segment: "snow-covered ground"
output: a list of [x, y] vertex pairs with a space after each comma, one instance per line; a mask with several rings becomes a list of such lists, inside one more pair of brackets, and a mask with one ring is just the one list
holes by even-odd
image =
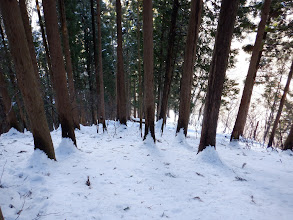
[[31, 132], [19, 133], [12, 128], [8, 133], [0, 135], [0, 205], [4, 216], [6, 220], [22, 219], [26, 220], [33, 219], [63, 219], [111, 219], [176, 219], [181, 220], [188, 219], [237, 219], [270, 220], [293, 219], [293, 157], [292, 152], [280, 152], [268, 150], [254, 143], [229, 143], [229, 137], [222, 134], [217, 135], [217, 151], [210, 147], [198, 155], [197, 150], [200, 135], [190, 128], [187, 139], [179, 135], [175, 137], [175, 126], [169, 123], [162, 137], [157, 124], [157, 141], [155, 145], [149, 138], [143, 143], [140, 133], [138, 123], [129, 122], [127, 127], [120, 126], [117, 122], [108, 121], [108, 132], [97, 134], [96, 127], [81, 127], [81, 130], [76, 130], [77, 150], [68, 139], [61, 140], [61, 133], [60, 129], [51, 133], [55, 148], [57, 162], [49, 160], [42, 152], [33, 150], [33, 140]]

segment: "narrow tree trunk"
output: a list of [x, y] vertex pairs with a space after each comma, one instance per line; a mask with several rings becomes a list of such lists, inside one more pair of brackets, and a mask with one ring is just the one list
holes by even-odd
[[137, 65], [138, 65], [139, 87], [139, 109], [140, 125], [141, 137], [142, 135], [142, 127], [143, 109], [143, 85], [142, 80], [141, 63], [140, 45], [140, 0], [138, 0], [137, 3], [137, 44], [138, 52], [137, 50], [138, 56], [138, 61]]
[[273, 143], [274, 138], [277, 127], [280, 119], [283, 107], [285, 103], [287, 92], [288, 94], [290, 83], [292, 78], [293, 70], [293, 60], [292, 62], [289, 74], [287, 80], [286, 86], [285, 86], [283, 94], [281, 99], [280, 102], [279, 108], [275, 119], [271, 133], [268, 144], [268, 147], [271, 147]]
[[117, 23], [117, 73], [117, 80], [116, 84], [117, 88], [117, 112], [118, 118], [121, 124], [127, 124], [126, 113], [126, 98], [125, 83], [123, 62], [122, 41], [122, 32], [121, 19], [122, 15], [121, 8], [121, 4], [120, 0], [116, 0], [116, 7], [117, 19], [116, 17]]
[[[96, 87], [98, 98], [99, 100], [99, 86], [98, 69], [98, 58], [97, 49], [96, 34], [95, 17], [94, 4], [94, 0], [90, 0], [91, 8], [91, 16], [92, 34], [93, 49], [94, 55], [94, 74], [96, 78], [96, 83], [97, 87]], [[98, 104], [97, 106], [97, 112], [99, 112], [99, 110], [100, 106]], [[93, 81], [93, 78], [92, 79]]]
[[133, 116], [135, 118], [137, 118], [137, 105], [136, 107], [137, 103], [136, 90], [136, 78], [134, 78], [133, 81], [133, 95], [134, 101]]
[[12, 109], [12, 104], [11, 99], [8, 92], [7, 87], [4, 76], [2, 71], [0, 69], [0, 92], [1, 98], [3, 103], [6, 116], [6, 119], [8, 123], [9, 129], [13, 127], [14, 128], [20, 132], [24, 132], [23, 131], [20, 126], [13, 108]]
[[270, 130], [274, 115], [275, 110], [277, 103], [278, 96], [280, 89], [281, 82], [282, 78], [282, 74], [280, 77], [280, 79], [278, 83], [277, 89], [275, 93], [273, 103], [270, 108], [270, 114], [268, 118], [267, 120], [266, 118], [265, 129], [265, 130], [263, 138], [263, 142], [267, 141], [266, 140], [266, 138]]
[[210, 70], [209, 77], [207, 92], [205, 103], [203, 121], [202, 125], [201, 136], [198, 152], [203, 150], [209, 145], [215, 147], [216, 141], [216, 136], [217, 124], [219, 112], [224, 81], [225, 81], [225, 75], [228, 63], [228, 61], [233, 32], [239, 3], [239, 0], [235, 0], [231, 2], [230, 0], [222, 0], [215, 42]]
[[176, 32], [176, 24], [179, 6], [179, 2], [178, 0], [174, 0], [173, 4], [173, 8], [171, 18], [171, 24], [169, 32], [168, 48], [166, 61], [165, 76], [164, 86], [162, 99], [159, 117], [159, 119], [163, 119], [163, 123], [161, 129], [162, 133], [163, 131], [164, 125], [166, 122], [166, 115], [168, 104], [168, 100], [170, 92], [171, 85], [173, 72], [173, 67], [174, 47]]
[[[50, 55], [49, 52], [47, 41], [45, 33], [44, 24], [43, 20], [41, 15], [40, 8], [38, 0], [36, 0], [36, 5], [39, 22], [41, 31], [42, 38], [42, 42], [45, 49], [46, 58], [47, 64], [46, 75], [47, 73], [47, 78], [49, 78], [48, 74], [50, 75], [53, 87], [54, 87], [53, 79], [53, 75]], [[53, 123], [55, 127], [58, 127], [58, 123], [55, 121], [54, 112], [53, 99], [53, 95], [51, 95], [53, 93], [50, 87], [49, 92], [50, 94], [49, 100], [51, 100], [51, 110], [50, 110]]]
[[262, 48], [263, 36], [264, 38], [265, 30], [265, 26], [267, 22], [269, 14], [270, 8], [271, 0], [265, 0], [264, 3], [261, 14], [261, 20], [259, 24], [256, 38], [252, 53], [252, 54], [248, 71], [243, 92], [239, 109], [235, 124], [231, 135], [231, 140], [238, 140], [240, 136], [244, 135], [243, 134], [244, 129], [248, 112], [251, 99], [252, 92], [254, 84], [257, 71], [260, 58], [260, 52]]
[[154, 85], [153, 62], [153, 22], [152, 1], [150, 0], [143, 0], [143, 43], [144, 47], [143, 48], [144, 70], [144, 97], [145, 119], [145, 131], [144, 138], [145, 140], [149, 132], [150, 132], [154, 142], [156, 141], [155, 137], [154, 118], [155, 114], [154, 97]]
[[74, 83], [72, 65], [70, 49], [69, 43], [69, 39], [67, 26], [65, 10], [64, 0], [59, 0], [60, 13], [61, 27], [62, 32], [63, 46], [65, 58], [66, 68], [68, 80], [68, 84], [70, 100], [72, 107], [72, 111], [73, 121], [74, 127], [80, 129], [79, 122], [78, 107], [77, 107], [75, 90]]
[[293, 150], [293, 123], [290, 129], [290, 132], [287, 138], [283, 147], [283, 150], [289, 150], [289, 149]]
[[[87, 40], [85, 40], [85, 50], [86, 50], [88, 55], [87, 58], [87, 65], [86, 70], [88, 74], [89, 92], [89, 102], [90, 106], [91, 120], [93, 124], [97, 125], [97, 120], [95, 110], [96, 112], [94, 96], [94, 91], [93, 78], [91, 70], [91, 52], [89, 46], [89, 41]], [[88, 34], [90, 34], [86, 32], [86, 31], [84, 32]]]
[[72, 107], [69, 99], [69, 95], [67, 87], [66, 73], [64, 63], [62, 51], [61, 46], [61, 41], [59, 33], [57, 17], [56, 5], [54, 0], [47, 0], [43, 1], [43, 5], [45, 21], [49, 48], [52, 65], [53, 79], [54, 88], [56, 92], [56, 103], [62, 130], [62, 137], [66, 138], [70, 138], [76, 146], [76, 142], [72, 117], [71, 111]]
[[[157, 117], [157, 121], [159, 118], [159, 114], [161, 110], [162, 90], [162, 86], [163, 76], [162, 71], [163, 73], [164, 54], [164, 38], [166, 30], [166, 17], [164, 13], [160, 16], [162, 16], [161, 26], [160, 41], [159, 39], [160, 44], [160, 48], [158, 58], [159, 62], [159, 66], [157, 74], [158, 75], [157, 90], [157, 109], [156, 113]], [[166, 0], [163, 0], [165, 1], [161, 3], [161, 9], [162, 11], [166, 4]]]
[[187, 38], [185, 48], [184, 60], [182, 77], [180, 87], [180, 98], [179, 113], [179, 117], [177, 127], [177, 134], [182, 128], [185, 136], [186, 136], [188, 127], [190, 111], [191, 93], [194, 66], [196, 51], [196, 47], [197, 43], [198, 35], [201, 19], [201, 15], [203, 0], [191, 0], [191, 12], [189, 20]]
[[27, 112], [30, 120], [30, 124], [34, 139], [35, 149], [39, 149], [45, 152], [50, 159], [55, 159], [55, 155], [50, 133], [46, 119], [44, 107], [39, 91], [38, 92], [37, 80], [35, 76], [29, 49], [19, 7], [16, 0], [2, 0], [0, 3], [1, 10], [12, 55], [14, 59], [17, 75], [25, 106]]
[[100, 125], [101, 123], [103, 127], [103, 131], [104, 131], [108, 128], [106, 128], [105, 117], [105, 110], [104, 91], [103, 71], [102, 56], [102, 43], [101, 24], [101, 11], [100, 0], [97, 0], [97, 16], [98, 42], [97, 41], [98, 45], [97, 51], [98, 53], [98, 74], [96, 75], [98, 98], [98, 121]]

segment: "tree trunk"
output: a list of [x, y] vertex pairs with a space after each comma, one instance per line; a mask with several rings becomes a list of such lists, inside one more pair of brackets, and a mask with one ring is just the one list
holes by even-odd
[[66, 68], [68, 80], [68, 84], [70, 100], [72, 107], [72, 111], [73, 121], [74, 127], [80, 129], [79, 122], [78, 107], [76, 101], [76, 97], [74, 83], [72, 65], [71, 55], [70, 51], [69, 40], [67, 25], [66, 18], [64, 0], [59, 0], [60, 13], [61, 27], [62, 32], [63, 46], [65, 58]]
[[163, 131], [164, 125], [166, 122], [166, 115], [168, 104], [168, 100], [170, 92], [171, 84], [172, 80], [173, 66], [174, 47], [176, 32], [176, 23], [178, 12], [179, 6], [179, 2], [178, 0], [174, 0], [173, 4], [173, 8], [171, 18], [171, 24], [169, 32], [168, 48], [166, 61], [165, 78], [163, 91], [163, 95], [161, 105], [159, 117], [159, 119], [163, 119], [163, 123], [161, 129], [162, 133]]
[[154, 142], [156, 141], [155, 137], [154, 118], [155, 113], [154, 98], [154, 85], [153, 62], [153, 22], [152, 1], [150, 0], [143, 0], [143, 48], [144, 70], [144, 97], [145, 119], [145, 131], [144, 138], [145, 140], [149, 132], [150, 132]]
[[121, 8], [121, 4], [120, 0], [116, 0], [117, 26], [117, 76], [117, 80], [116, 84], [117, 88], [117, 112], [118, 120], [119, 120], [121, 124], [127, 124], [127, 118], [126, 120], [127, 115], [126, 110], [126, 93], [125, 88], [124, 69], [123, 64], [124, 64], [123, 60], [122, 43], [122, 32], [121, 19], [122, 15]]
[[[162, 91], [162, 86], [163, 76], [162, 71], [163, 73], [164, 54], [164, 38], [166, 30], [166, 17], [164, 13], [163, 14], [159, 16], [162, 16], [161, 27], [161, 31], [160, 38], [159, 43], [160, 41], [160, 48], [158, 57], [159, 65], [158, 71], [157, 74], [158, 78], [157, 87], [157, 109], [156, 113], [157, 117], [157, 121], [159, 118], [159, 114], [161, 110]], [[164, 8], [166, 4], [166, 0], [163, 0], [165, 1], [161, 3], [161, 9], [158, 10], [163, 10], [163, 6]]]
[[[96, 125], [97, 124], [97, 120], [95, 110], [96, 112], [94, 96], [94, 91], [93, 78], [91, 70], [91, 56], [90, 43], [88, 39], [86, 37], [85, 42], [85, 50], [87, 55], [88, 55], [86, 59], [87, 59], [86, 71], [88, 74], [89, 92], [89, 103], [90, 107], [91, 119], [92, 123]], [[85, 35], [90, 35], [90, 31], [89, 33], [86, 29], [85, 31]]]
[[239, 137], [243, 135], [243, 133], [250, 104], [252, 92], [254, 84], [260, 58], [260, 52], [262, 48], [263, 36], [264, 38], [265, 30], [265, 26], [267, 22], [269, 14], [270, 8], [271, 0], [265, 0], [264, 3], [261, 14], [261, 19], [259, 24], [256, 38], [252, 53], [252, 54], [249, 67], [241, 100], [238, 113], [234, 127], [231, 136], [231, 140], [239, 140]]
[[98, 46], [97, 50], [98, 54], [98, 71], [96, 77], [97, 84], [98, 102], [98, 121], [100, 125], [101, 123], [103, 127], [103, 131], [104, 131], [108, 128], [106, 128], [105, 117], [105, 110], [104, 91], [103, 71], [102, 56], [102, 51], [101, 22], [101, 13], [100, 0], [97, 0], [97, 19], [98, 39]]
[[[45, 33], [44, 24], [43, 20], [41, 15], [40, 8], [38, 0], [36, 0], [36, 5], [39, 22], [41, 31], [42, 38], [42, 42], [45, 49], [46, 58], [47, 64], [46, 75], [47, 73], [47, 78], [49, 78], [48, 74], [50, 75], [53, 87], [54, 87], [53, 78], [52, 68], [50, 55], [49, 52], [48, 46]], [[50, 94], [49, 100], [51, 100], [51, 110], [50, 110], [53, 123], [55, 127], [58, 127], [58, 124], [55, 119], [54, 114], [53, 97], [53, 95], [51, 95], [53, 93], [50, 87], [49, 92]]]
[[289, 134], [287, 138], [283, 147], [283, 150], [289, 150], [289, 149], [293, 150], [293, 123], [292, 126], [291, 126]]
[[278, 95], [281, 88], [280, 89], [281, 85], [281, 81], [283, 76], [281, 74], [280, 79], [278, 83], [277, 89], [274, 95], [274, 98], [273, 103], [270, 108], [270, 112], [269, 116], [266, 120], [265, 126], [265, 130], [263, 138], [263, 142], [267, 141], [266, 140], [266, 138], [270, 130], [271, 126], [274, 116], [275, 110], [277, 103]]
[[184, 59], [183, 70], [181, 82], [180, 87], [180, 98], [179, 113], [179, 117], [177, 127], [177, 134], [182, 128], [185, 136], [186, 136], [188, 127], [190, 111], [191, 93], [194, 66], [196, 51], [196, 47], [197, 43], [198, 35], [201, 19], [201, 15], [203, 0], [192, 0], [191, 5], [191, 12], [189, 20], [187, 39], [186, 41]]
[[27, 11], [26, 2], [25, 0], [19, 0], [19, 5], [23, 23], [25, 31], [28, 44], [31, 56], [32, 62], [34, 68], [34, 72], [38, 80], [39, 88], [42, 88], [40, 87], [39, 78], [39, 74], [36, 57], [35, 49], [33, 39], [32, 32]]
[[271, 147], [273, 143], [274, 138], [277, 127], [280, 119], [283, 107], [285, 103], [287, 92], [288, 94], [291, 78], [292, 80], [293, 68], [293, 60], [292, 62], [289, 74], [287, 80], [286, 86], [285, 86], [283, 94], [281, 99], [280, 102], [279, 108], [275, 119], [271, 133], [268, 144], [268, 147]]
[[20, 132], [24, 132], [23, 131], [20, 126], [13, 108], [12, 109], [12, 104], [7, 88], [7, 84], [6, 84], [3, 72], [0, 69], [0, 92], [1, 98], [3, 103], [6, 116], [6, 119], [8, 123], [8, 130], [13, 127], [14, 128]]
[[0, 220], [4, 220], [4, 218], [2, 213], [1, 206], [0, 208]]
[[62, 51], [61, 46], [61, 41], [59, 33], [57, 16], [56, 5], [54, 0], [47, 0], [43, 2], [44, 13], [48, 42], [50, 55], [52, 67], [53, 79], [54, 88], [56, 93], [56, 103], [62, 130], [62, 138], [70, 138], [76, 146], [76, 142], [72, 117], [71, 111], [72, 107], [69, 99], [69, 95], [67, 87], [66, 73], [64, 63]]
[[[4, 34], [0, 21], [0, 31], [4, 49], [6, 61], [8, 66], [9, 76], [12, 86], [14, 92], [16, 95], [19, 91], [19, 87], [17, 85], [17, 83], [15, 75], [12, 69], [11, 58], [11, 56], [8, 50], [7, 46], [5, 42]], [[23, 128], [27, 128], [28, 130], [28, 122], [23, 109], [23, 106], [20, 101], [18, 97], [19, 96], [15, 96], [15, 99], [18, 107], [21, 120], [23, 124]]]
[[134, 79], [133, 82], [133, 94], [134, 102], [133, 117], [136, 118], [137, 118], [137, 105], [136, 107], [137, 103], [136, 90], [136, 79]]
[[141, 63], [140, 42], [140, 0], [138, 0], [137, 3], [137, 39], [138, 57], [138, 61], [137, 65], [138, 65], [139, 87], [139, 109], [140, 125], [141, 137], [142, 135], [142, 127], [143, 109], [143, 89], [142, 76], [141, 67]]
[[203, 150], [209, 145], [215, 147], [216, 141], [216, 136], [217, 124], [219, 112], [224, 81], [225, 81], [225, 75], [228, 63], [229, 54], [236, 17], [239, 3], [239, 0], [232, 1], [228, 0], [223, 0], [221, 4], [220, 14], [219, 17], [217, 31], [210, 70], [209, 77], [207, 92], [205, 103], [203, 120], [201, 134], [200, 145], [199, 143], [198, 153]]
[[19, 7], [16, 0], [2, 0], [0, 3], [1, 10], [12, 55], [14, 59], [17, 75], [21, 92], [23, 97], [26, 110], [28, 114], [32, 133], [33, 133], [35, 149], [39, 149], [45, 152], [50, 159], [55, 159], [55, 154], [45, 114], [44, 107], [38, 88], [37, 80], [35, 76], [29, 49]]

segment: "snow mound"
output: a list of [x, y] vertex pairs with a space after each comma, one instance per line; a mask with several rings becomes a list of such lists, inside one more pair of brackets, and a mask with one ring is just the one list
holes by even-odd
[[203, 151], [199, 153], [196, 159], [196, 162], [199, 163], [212, 164], [210, 165], [220, 166], [220, 167], [224, 165], [220, 158], [218, 153], [214, 147], [212, 146], [207, 146]]
[[11, 128], [5, 135], [6, 136], [14, 136], [20, 133], [21, 132], [18, 132], [15, 128]]
[[187, 142], [186, 141], [186, 137], [185, 137], [183, 129], [179, 129], [181, 130], [176, 134], [176, 138], [179, 143], [186, 144]]
[[61, 158], [62, 159], [67, 157], [77, 152], [77, 149], [73, 142], [70, 138], [62, 138], [62, 140], [55, 152], [57, 160]]
[[161, 119], [157, 121], [155, 125], [156, 130], [160, 131], [163, 123], [163, 119]]
[[49, 159], [47, 155], [42, 151], [38, 149], [36, 149], [31, 156], [28, 161], [28, 168], [32, 168], [36, 170], [43, 171], [47, 169], [48, 167], [54, 163], [54, 160]]

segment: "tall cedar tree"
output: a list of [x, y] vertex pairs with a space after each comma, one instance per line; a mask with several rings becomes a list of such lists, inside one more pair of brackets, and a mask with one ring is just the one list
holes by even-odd
[[2, 71], [0, 69], [0, 93], [4, 108], [6, 116], [6, 120], [8, 124], [8, 129], [13, 128], [14, 128], [20, 132], [23, 132], [18, 121], [15, 113], [13, 107], [12, 109], [12, 104], [11, 99], [8, 92], [7, 88], [7, 84], [6, 84], [4, 75]]
[[64, 0], [59, 0], [60, 13], [61, 27], [62, 36], [63, 42], [63, 49], [65, 57], [66, 68], [68, 81], [68, 85], [69, 91], [70, 101], [72, 105], [72, 112], [74, 127], [79, 129], [80, 128], [79, 121], [78, 106], [77, 108], [75, 89], [73, 75], [71, 56], [69, 43], [69, 39], [67, 25], [66, 19], [65, 8]]
[[168, 43], [168, 47], [166, 60], [165, 77], [163, 92], [160, 110], [159, 117], [159, 119], [163, 119], [161, 130], [163, 132], [164, 125], [166, 122], [166, 118], [168, 103], [168, 99], [170, 92], [172, 78], [173, 72], [173, 64], [174, 50], [174, 46], [176, 34], [176, 24], [179, 6], [179, 2], [178, 0], [174, 0], [173, 5], [173, 7], [171, 17], [171, 23], [169, 32]]
[[216, 136], [217, 124], [219, 112], [221, 101], [221, 97], [223, 89], [223, 85], [225, 80], [225, 75], [228, 63], [228, 61], [234, 26], [238, 9], [239, 0], [235, 0], [231, 2], [230, 0], [222, 0], [219, 18], [218, 23], [217, 31], [210, 70], [209, 75], [208, 85], [204, 111], [202, 128], [201, 133], [201, 137], [198, 152], [202, 151], [208, 146], [215, 146], [216, 142]]
[[150, 132], [154, 142], [156, 141], [155, 137], [154, 118], [155, 113], [154, 94], [154, 85], [153, 62], [153, 19], [152, 4], [152, 0], [143, 0], [143, 50], [144, 72], [144, 95], [145, 131], [144, 138], [145, 140], [149, 132]]
[[255, 80], [256, 74], [258, 69], [260, 57], [260, 52], [262, 49], [262, 45], [265, 32], [265, 27], [269, 16], [271, 0], [265, 0], [263, 6], [261, 13], [261, 19], [258, 28], [255, 43], [253, 49], [249, 67], [242, 96], [236, 120], [231, 136], [231, 140], [239, 140], [239, 137], [243, 135], [243, 133], [250, 104], [252, 92]]
[[97, 41], [98, 63], [98, 72], [96, 76], [97, 85], [98, 101], [98, 123], [103, 125], [103, 130], [104, 132], [106, 128], [105, 117], [105, 110], [104, 91], [104, 86], [103, 73], [102, 54], [102, 43], [101, 24], [101, 7], [100, 0], [97, 0], [97, 21], [98, 37]]
[[121, 18], [122, 20], [121, 4], [120, 0], [116, 0], [116, 11], [117, 31], [117, 73], [116, 84], [117, 90], [116, 88], [117, 95], [116, 93], [117, 101], [117, 119], [121, 122], [119, 123], [127, 125], [126, 113], [127, 115], [126, 106], [126, 97], [125, 84], [124, 73], [124, 69], [123, 65], [124, 65], [123, 59], [122, 42], [122, 33]]
[[16, 0], [2, 0], [0, 3], [1, 10], [6, 32], [8, 39], [12, 56], [14, 60], [17, 76], [19, 82], [18, 84], [20, 88], [24, 102], [25, 108], [30, 121], [30, 125], [34, 140], [35, 149], [39, 149], [45, 152], [50, 159], [55, 159], [55, 154], [46, 117], [43, 103], [39, 89], [30, 53], [28, 44], [26, 39], [26, 35], [18, 3]]
[[273, 143], [274, 138], [277, 128], [281, 115], [284, 104], [285, 104], [286, 96], [289, 90], [290, 83], [292, 78], [293, 70], [293, 60], [292, 62], [289, 74], [287, 80], [282, 97], [280, 101], [279, 109], [278, 110], [273, 126], [271, 133], [269, 138], [268, 147], [271, 147]]
[[187, 136], [187, 131], [189, 120], [190, 111], [191, 93], [194, 66], [196, 51], [196, 47], [197, 43], [198, 35], [201, 19], [202, 6], [203, 2], [202, 0], [192, 0], [191, 5], [191, 13], [189, 19], [187, 39], [186, 41], [184, 59], [183, 70], [181, 82], [180, 87], [180, 98], [179, 113], [179, 117], [177, 127], [177, 134], [182, 128], [185, 136]]
[[57, 17], [56, 4], [55, 0], [45, 0], [43, 4], [44, 13], [46, 30], [48, 42], [51, 61], [52, 66], [53, 80], [54, 87], [56, 94], [56, 103], [62, 130], [62, 137], [66, 138], [70, 138], [76, 146], [76, 144], [72, 114], [72, 106], [69, 99], [69, 95], [67, 87], [67, 83], [66, 74], [63, 57], [61, 45], [61, 41], [59, 33], [58, 22]]

